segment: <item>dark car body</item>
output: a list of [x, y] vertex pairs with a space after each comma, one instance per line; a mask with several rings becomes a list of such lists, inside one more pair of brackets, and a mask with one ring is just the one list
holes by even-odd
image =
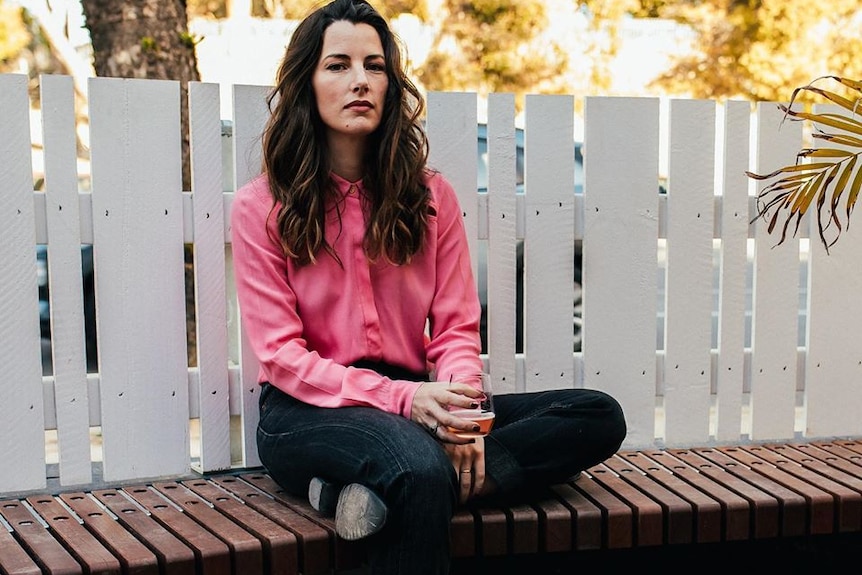
[[[84, 316], [84, 331], [88, 370], [94, 370], [97, 362], [96, 331], [94, 279], [93, 245], [83, 245], [81, 249], [83, 302]], [[53, 364], [51, 352], [51, 331], [48, 262], [49, 250], [45, 244], [37, 245], [37, 273], [39, 297], [40, 330], [43, 342], [43, 354], [42, 361], [44, 374], [49, 376], [53, 371]]]

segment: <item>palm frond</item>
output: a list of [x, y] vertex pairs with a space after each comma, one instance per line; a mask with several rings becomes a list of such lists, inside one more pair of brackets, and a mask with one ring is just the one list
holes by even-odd
[[[824, 144], [820, 147], [799, 149], [794, 163], [764, 174], [747, 171], [747, 177], [761, 181], [772, 180], [757, 195], [757, 213], [752, 222], [761, 219], [768, 222], [767, 229], [770, 234], [776, 231], [783, 215], [779, 244], [784, 242], [793, 223], [793, 237], [798, 231], [803, 217], [814, 203], [817, 213], [818, 236], [828, 252], [849, 225], [849, 219], [862, 188], [862, 164], [858, 161], [862, 151], [862, 97], [849, 98], [814, 85], [817, 81], [830, 80], [862, 96], [862, 81], [833, 76], [823, 76], [806, 85], [795, 89], [788, 104], [778, 104], [785, 115], [784, 120], [811, 122], [812, 137]], [[843, 109], [846, 113], [815, 113], [792, 108], [803, 93], [812, 94]], [[842, 200], [845, 196], [842, 222]]]

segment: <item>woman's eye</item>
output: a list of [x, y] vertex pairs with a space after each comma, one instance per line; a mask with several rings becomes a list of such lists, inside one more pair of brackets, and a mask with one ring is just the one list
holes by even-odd
[[332, 71], [340, 71], [346, 69], [346, 66], [342, 63], [332, 63], [328, 65], [327, 65], [326, 69]]
[[366, 66], [368, 70], [376, 72], [385, 72], [386, 69], [385, 64], [379, 63], [371, 63]]

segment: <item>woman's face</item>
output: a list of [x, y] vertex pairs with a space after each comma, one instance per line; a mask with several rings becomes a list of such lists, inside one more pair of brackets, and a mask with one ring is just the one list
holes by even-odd
[[335, 21], [325, 31], [320, 58], [312, 78], [312, 84], [320, 117], [326, 126], [330, 142], [338, 138], [363, 139], [377, 128], [381, 121], [388, 82], [383, 47], [377, 32], [372, 26], [362, 23], [356, 24], [346, 21]]

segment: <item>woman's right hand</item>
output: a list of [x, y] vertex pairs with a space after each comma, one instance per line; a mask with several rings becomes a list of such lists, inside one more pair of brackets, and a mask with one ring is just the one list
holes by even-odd
[[482, 397], [482, 392], [467, 384], [440, 382], [426, 382], [421, 384], [413, 399], [411, 414], [411, 419], [426, 429], [437, 439], [444, 442], [456, 444], [465, 444], [473, 442], [473, 439], [459, 437], [448, 430], [449, 427], [466, 431], [474, 430], [476, 426], [472, 421], [454, 416], [448, 410], [448, 406], [456, 406], [464, 408], [474, 408], [478, 406], [477, 399]]

